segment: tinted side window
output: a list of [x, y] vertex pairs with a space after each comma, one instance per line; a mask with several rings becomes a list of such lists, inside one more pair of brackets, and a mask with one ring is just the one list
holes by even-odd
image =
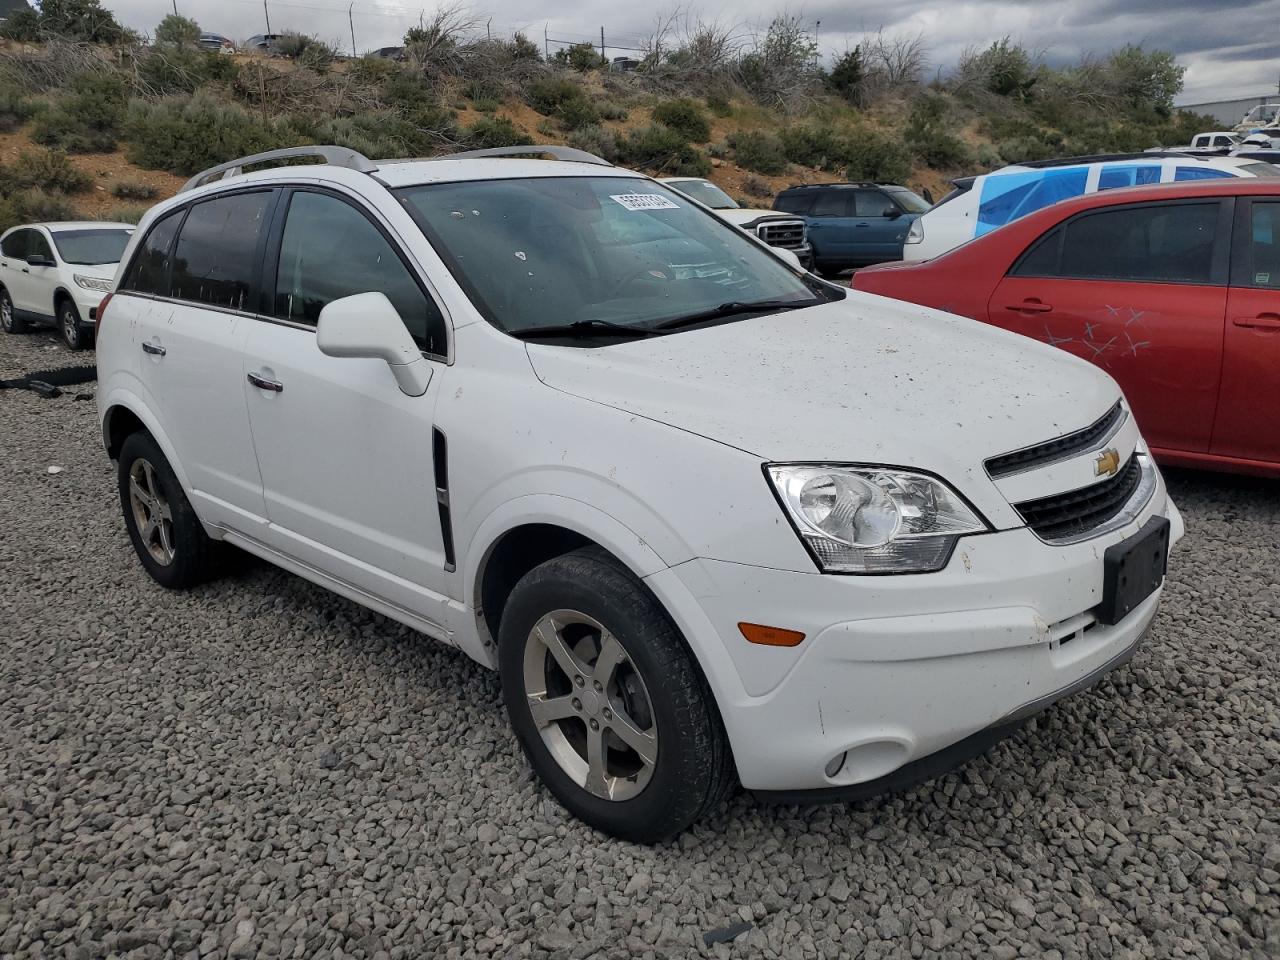
[[1250, 260], [1246, 282], [1251, 286], [1275, 289], [1280, 289], [1280, 202], [1264, 202], [1256, 200], [1251, 204], [1250, 245]]
[[223, 307], [245, 310], [256, 273], [259, 240], [271, 195], [266, 191], [218, 197], [192, 206], [183, 225], [174, 251], [171, 277], [172, 295], [181, 299]]
[[1210, 280], [1219, 204], [1215, 203], [1157, 204], [1104, 211], [1083, 216], [1069, 223], [1062, 251], [1060, 276], [1077, 278], [1208, 284]]
[[1139, 185], [1160, 183], [1161, 169], [1159, 165], [1141, 165], [1109, 164], [1102, 167], [1099, 178], [1098, 190], [1102, 190]]
[[30, 230], [17, 230], [6, 237], [0, 245], [0, 252], [6, 257], [11, 257], [24, 260], [27, 255], [27, 240]]
[[446, 353], [445, 321], [433, 301], [427, 297], [388, 240], [361, 212], [347, 202], [328, 195], [301, 191], [292, 196], [281, 244], [274, 300], [275, 314], [298, 322], [315, 324], [323, 307], [332, 300], [373, 290], [383, 292], [395, 307], [410, 333], [422, 348], [439, 356]]
[[123, 289], [161, 296], [169, 296], [168, 272], [170, 256], [174, 238], [184, 212], [180, 210], [163, 217], [154, 225], [138, 248], [128, 272], [121, 285]]
[[778, 196], [774, 203], [774, 209], [795, 214], [804, 214], [808, 212], [813, 202], [813, 193], [791, 192], [784, 192]]
[[1080, 195], [1085, 192], [1088, 170], [1085, 166], [990, 175], [986, 178], [980, 195], [976, 235], [980, 236], [1007, 223], [1064, 199]]
[[1175, 181], [1184, 181], [1208, 179], [1228, 178], [1232, 176], [1228, 171], [1206, 167], [1190, 167], [1178, 166], [1175, 171]]
[[50, 260], [54, 259], [52, 248], [47, 238], [37, 230], [28, 230], [28, 239], [27, 256], [39, 256], [44, 257]]
[[885, 194], [877, 190], [856, 190], [855, 195], [855, 209], [857, 217], [887, 217], [898, 210], [893, 201]]
[[1064, 228], [1059, 227], [1050, 231], [1033, 244], [1011, 271], [1009, 275], [1027, 277], [1055, 277], [1058, 272], [1058, 260]]
[[816, 198], [809, 215], [817, 217], [826, 216], [844, 217], [850, 215], [852, 191], [844, 190], [823, 190]]

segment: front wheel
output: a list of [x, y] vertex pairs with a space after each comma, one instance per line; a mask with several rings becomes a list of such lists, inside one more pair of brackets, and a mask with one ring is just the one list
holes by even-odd
[[16, 314], [12, 299], [7, 289], [0, 288], [0, 326], [7, 334], [21, 334], [27, 332], [28, 327], [26, 321], [19, 318]]
[[595, 828], [625, 840], [652, 844], [679, 833], [723, 798], [734, 782], [731, 755], [714, 700], [691, 654], [664, 611], [638, 580], [603, 551], [590, 547], [552, 559], [534, 569], [516, 585], [503, 612], [500, 628], [499, 662], [505, 705], [523, 750], [540, 778], [570, 812]]
[[79, 313], [75, 303], [68, 299], [63, 299], [58, 306], [58, 324], [60, 336], [64, 344], [69, 350], [76, 351], [83, 349], [88, 345], [88, 334], [83, 330]]

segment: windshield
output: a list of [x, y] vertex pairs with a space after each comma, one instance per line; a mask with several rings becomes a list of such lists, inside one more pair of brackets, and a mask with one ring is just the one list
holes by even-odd
[[705, 180], [685, 180], [669, 184], [674, 188], [713, 209], [739, 209], [739, 204], [730, 197], [720, 188], [713, 183]]
[[932, 205], [909, 189], [901, 187], [885, 187], [884, 190], [888, 193], [909, 213], [924, 213], [932, 209]]
[[59, 254], [64, 263], [78, 265], [92, 265], [118, 263], [133, 231], [122, 229], [83, 229], [58, 231], [51, 233]]
[[554, 325], [598, 322], [650, 328], [732, 302], [782, 301], [801, 303], [829, 297], [819, 281], [804, 279], [740, 231], [697, 207], [683, 195], [650, 180], [618, 177], [568, 177], [453, 182], [408, 187], [395, 191], [479, 311], [499, 329], [512, 333]]

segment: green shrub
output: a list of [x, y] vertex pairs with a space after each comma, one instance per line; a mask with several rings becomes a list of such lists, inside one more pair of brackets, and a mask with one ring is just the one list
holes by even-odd
[[678, 98], [660, 103], [653, 109], [652, 116], [654, 120], [676, 131], [691, 142], [704, 143], [711, 137], [711, 127], [708, 118], [693, 100], [686, 98]]
[[597, 101], [595, 105], [601, 119], [611, 121], [622, 121], [626, 119], [628, 115], [628, 110], [620, 104], [614, 101], [607, 100]]
[[475, 148], [493, 148], [531, 144], [533, 140], [516, 126], [508, 117], [483, 117], [465, 131], [465, 137], [469, 145]]
[[9, 169], [9, 174], [17, 185], [67, 193], [81, 192], [88, 189], [92, 182], [92, 177], [74, 166], [65, 152], [58, 150], [34, 150], [23, 152]]
[[233, 58], [209, 51], [185, 47], [159, 47], [153, 49], [139, 60], [137, 69], [139, 79], [151, 94], [162, 95], [193, 92], [203, 84], [217, 80], [230, 80], [237, 74], [238, 67]]
[[600, 69], [607, 66], [607, 60], [602, 56], [591, 42], [580, 42], [561, 49], [551, 56], [554, 62], [580, 72], [584, 72], [594, 69]]
[[201, 30], [197, 22], [189, 18], [175, 14], [166, 15], [156, 28], [154, 38], [156, 44], [167, 45], [193, 47], [197, 45], [201, 34]]
[[526, 89], [526, 100], [535, 110], [545, 115], [554, 115], [564, 103], [585, 98], [585, 92], [579, 84], [567, 78], [545, 78], [531, 82]]
[[769, 198], [773, 196], [773, 190], [771, 186], [761, 178], [753, 175], [749, 175], [743, 180], [742, 187], [744, 192], [748, 197], [759, 198]]
[[911, 154], [896, 137], [887, 136], [871, 130], [863, 130], [849, 137], [847, 144], [849, 163], [845, 175], [849, 181], [867, 181], [891, 183], [901, 183], [911, 175]]
[[0, 89], [0, 132], [11, 132], [27, 122], [35, 113], [35, 106], [24, 97], [22, 91], [8, 85], [2, 85]]
[[732, 113], [732, 107], [729, 99], [720, 93], [706, 95], [705, 101], [709, 110], [715, 115], [722, 118], [727, 117]]
[[556, 114], [565, 130], [574, 130], [584, 127], [598, 125], [602, 119], [600, 113], [592, 103], [584, 98], [567, 101], [559, 107]]
[[776, 175], [785, 172], [787, 160], [781, 141], [775, 135], [758, 131], [731, 134], [728, 139], [736, 164], [749, 170], [768, 175]]
[[904, 135], [907, 144], [914, 154], [932, 168], [953, 168], [969, 163], [970, 152], [966, 144], [950, 131], [950, 102], [939, 94], [925, 93], [915, 98], [910, 109]]
[[778, 138], [787, 161], [801, 165], [831, 170], [838, 169], [848, 161], [848, 144], [828, 126], [805, 125], [786, 127], [779, 131]]
[[72, 203], [64, 195], [46, 192], [37, 188], [0, 195], [0, 231], [23, 223], [80, 220], [81, 216]]
[[1036, 160], [1046, 159], [1052, 157], [1056, 151], [1042, 140], [1034, 136], [1022, 136], [1001, 141], [994, 147], [1000, 160], [1008, 164]]
[[264, 122], [257, 115], [202, 90], [190, 97], [172, 97], [154, 102], [133, 101], [123, 128], [130, 162], [148, 169], [161, 169], [182, 175], [192, 175], [204, 169], [235, 158], [299, 143], [299, 135], [285, 124]]
[[147, 205], [126, 205], [112, 209], [94, 219], [102, 221], [137, 224], [151, 207]]
[[369, 53], [362, 55], [350, 61], [348, 65], [347, 75], [361, 83], [380, 84], [398, 71], [403, 69], [395, 61]]
[[710, 170], [710, 161], [676, 131], [656, 124], [631, 131], [617, 142], [619, 160], [628, 165], [652, 170], [669, 175], [688, 176], [705, 176]]
[[41, 38], [40, 25], [40, 19], [38, 13], [29, 7], [24, 6], [10, 13], [5, 21], [0, 26], [0, 37], [17, 42], [36, 42]]
[[619, 152], [617, 138], [610, 130], [599, 126], [586, 126], [573, 131], [567, 138], [568, 145], [595, 155], [611, 162], [619, 158]]
[[419, 156], [433, 152], [438, 142], [420, 128], [390, 112], [382, 111], [370, 111], [349, 117], [327, 117], [315, 119], [293, 115], [288, 120], [288, 126], [300, 136], [317, 143], [332, 144], [349, 148], [373, 158], [392, 159]]
[[111, 73], [88, 72], [76, 76], [70, 84], [70, 90], [51, 107], [37, 114], [32, 132], [32, 139], [41, 144], [59, 147], [72, 152], [105, 152], [115, 148], [126, 112], [128, 89], [122, 76]]
[[547, 137], [552, 138], [559, 136], [561, 132], [558, 126], [550, 119], [545, 118], [540, 120], [536, 128], [537, 132]]
[[152, 185], [136, 181], [117, 181], [110, 186], [111, 195], [119, 199], [132, 200], [149, 200], [155, 198], [158, 192], [157, 188]]
[[40, 4], [39, 31], [42, 35], [49, 35], [75, 41], [99, 44], [114, 44], [125, 40], [129, 34], [116, 20], [111, 12], [103, 8], [99, 0], [45, 0]]

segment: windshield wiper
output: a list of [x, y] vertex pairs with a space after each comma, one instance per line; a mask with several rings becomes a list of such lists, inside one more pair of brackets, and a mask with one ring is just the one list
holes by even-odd
[[625, 335], [643, 337], [654, 336], [657, 332], [654, 328], [628, 325], [599, 319], [578, 320], [567, 324], [546, 325], [507, 331], [509, 335], [518, 339], [534, 339], [546, 337], [589, 337]]
[[710, 320], [741, 314], [766, 311], [776, 311], [806, 308], [826, 302], [819, 297], [809, 300], [796, 301], [792, 300], [764, 300], [751, 302], [741, 301], [730, 301], [706, 310], [666, 320], [656, 325], [655, 330], [668, 330]]

